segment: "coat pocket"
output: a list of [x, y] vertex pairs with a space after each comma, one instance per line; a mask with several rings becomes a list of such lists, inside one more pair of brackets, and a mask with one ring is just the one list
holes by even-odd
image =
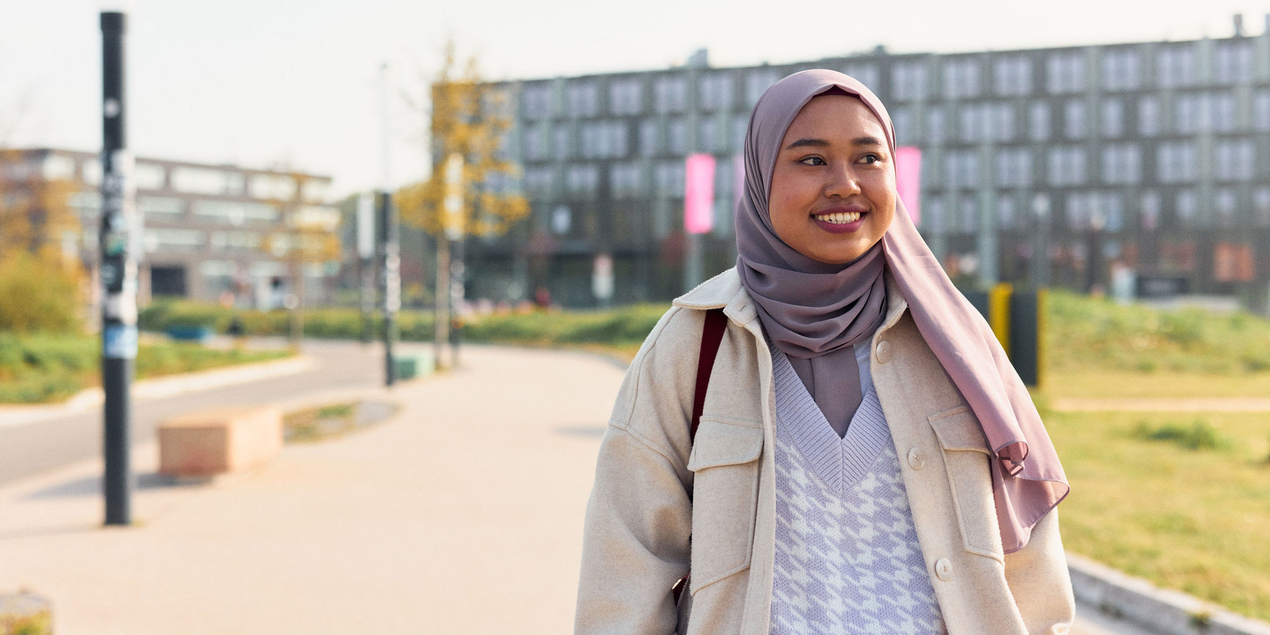
[[991, 453], [978, 421], [969, 408], [962, 406], [930, 415], [928, 420], [940, 443], [952, 497], [965, 551], [1004, 562], [1003, 549], [995, 510], [990, 467]]
[[758, 496], [759, 462], [764, 440], [763, 428], [741, 423], [733, 423], [702, 417], [687, 467], [694, 473], [693, 495], [690, 593], [695, 594], [698, 590], [726, 577], [744, 570], [750, 565]]

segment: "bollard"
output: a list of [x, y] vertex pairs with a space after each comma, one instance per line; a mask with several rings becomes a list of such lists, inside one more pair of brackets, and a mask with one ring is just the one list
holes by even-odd
[[989, 292], [977, 291], [964, 292], [965, 297], [983, 316], [1026, 386], [1039, 387], [1042, 380], [1043, 357], [1042, 343], [1045, 290], [1016, 292], [1009, 283], [996, 284]]

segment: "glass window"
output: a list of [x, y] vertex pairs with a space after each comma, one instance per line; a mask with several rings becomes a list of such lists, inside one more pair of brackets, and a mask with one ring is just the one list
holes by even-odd
[[263, 203], [248, 203], [227, 201], [205, 200], [195, 200], [192, 205], [193, 212], [198, 216], [210, 221], [237, 225], [241, 225], [247, 222], [253, 222], [276, 223], [280, 218], [280, 212], [275, 206]]
[[1047, 160], [1047, 170], [1049, 184], [1055, 186], [1066, 186], [1081, 185], [1085, 183], [1085, 153], [1083, 149], [1078, 147], [1056, 147], [1049, 150]]
[[900, 106], [890, 111], [893, 126], [897, 145], [914, 145], [917, 141], [916, 132], [912, 107], [906, 106]]
[[927, 78], [925, 61], [897, 62], [892, 68], [892, 82], [891, 91], [894, 98], [901, 101], [925, 100], [926, 94]]
[[1016, 148], [999, 151], [996, 158], [996, 184], [1000, 187], [1027, 187], [1031, 185], [1032, 169], [1032, 156], [1030, 150], [1023, 148]]
[[1270, 91], [1261, 90], [1256, 92], [1254, 96], [1253, 119], [1253, 125], [1255, 130], [1259, 132], [1265, 132], [1270, 131]]
[[567, 88], [567, 97], [570, 114], [575, 117], [592, 117], [599, 114], [599, 89], [594, 81], [587, 80], [585, 81], [575, 81], [570, 83]]
[[1270, 187], [1258, 187], [1254, 192], [1254, 207], [1256, 214], [1256, 219], [1258, 224], [1263, 227], [1270, 226]]
[[705, 74], [701, 78], [701, 82], [699, 87], [700, 107], [703, 111], [711, 112], [719, 110], [731, 110], [733, 106], [735, 93], [735, 85], [733, 73], [723, 71]]
[[250, 177], [249, 188], [251, 196], [261, 199], [280, 200], [292, 200], [296, 194], [296, 181], [291, 176], [280, 174], [257, 174]]
[[842, 72], [854, 78], [876, 93], [880, 87], [880, 73], [877, 65], [870, 63], [856, 62], [847, 64], [842, 70]]
[[1160, 86], [1167, 88], [1185, 87], [1195, 84], [1197, 80], [1197, 51], [1193, 43], [1166, 46], [1160, 49], [1157, 58], [1157, 79]]
[[144, 215], [182, 215], [185, 211], [185, 204], [183, 200], [178, 198], [172, 197], [140, 196], [136, 199], [138, 208]]
[[1016, 199], [1014, 196], [1004, 195], [996, 198], [996, 219], [997, 227], [1001, 229], [1013, 229], [1015, 226], [1016, 214]]
[[547, 198], [554, 195], [554, 188], [556, 172], [555, 168], [545, 167], [534, 167], [525, 169], [525, 180], [526, 188], [531, 196]]
[[1218, 188], [1214, 194], [1214, 207], [1217, 213], [1217, 217], [1219, 224], [1226, 226], [1230, 226], [1234, 225], [1237, 207], [1236, 202], [1236, 195], [1234, 191], [1229, 188]]
[[241, 174], [219, 170], [205, 168], [185, 167], [178, 167], [172, 171], [172, 185], [175, 190], [189, 193], [219, 195], [224, 194], [238, 194], [242, 192], [244, 179]]
[[962, 196], [959, 201], [959, 212], [957, 222], [957, 228], [960, 232], [968, 234], [973, 234], [977, 233], [978, 223], [978, 203], [974, 197], [968, 196]]
[[655, 108], [658, 113], [677, 113], [685, 111], [687, 107], [687, 79], [682, 76], [662, 76], [657, 79], [654, 86]]
[[938, 144], [945, 140], [946, 136], [946, 128], [945, 111], [943, 107], [935, 106], [926, 111], [926, 129], [925, 133], [927, 141]]
[[162, 165], [146, 162], [137, 162], [134, 171], [134, 176], [137, 189], [148, 190], [161, 190], [164, 188], [166, 179], [166, 170]]
[[943, 73], [944, 90], [945, 96], [951, 99], [963, 99], [977, 96], [980, 92], [979, 82], [980, 78], [979, 65], [978, 61], [972, 58], [949, 60], [944, 64]]
[[1160, 104], [1157, 98], [1151, 97], [1143, 97], [1138, 103], [1138, 133], [1144, 136], [1154, 136], [1160, 134], [1161, 124], [1161, 111]]
[[1029, 108], [1029, 138], [1033, 141], [1045, 141], [1050, 139], [1051, 119], [1049, 105], [1043, 102], [1033, 102]]
[[553, 109], [552, 105], [551, 86], [546, 83], [527, 85], [523, 90], [521, 96], [522, 109], [525, 118], [531, 120], [545, 119], [551, 117]]
[[1105, 184], [1135, 184], [1141, 181], [1141, 149], [1137, 145], [1121, 144], [1105, 146], [1102, 150], [1102, 179]]
[[609, 108], [611, 113], [615, 115], [631, 115], [640, 114], [642, 110], [643, 83], [638, 79], [619, 79], [612, 82], [609, 87]]
[[1082, 101], [1074, 101], [1064, 104], [1064, 137], [1068, 139], [1079, 139], [1085, 137], [1087, 127], [1086, 104]]
[[1144, 230], [1151, 231], [1158, 227], [1162, 206], [1161, 197], [1158, 192], [1150, 191], [1142, 193], [1140, 212], [1140, 220], [1141, 226]]
[[1113, 91], [1134, 90], [1138, 88], [1141, 71], [1140, 55], [1136, 50], [1128, 49], [1105, 50], [1102, 59], [1102, 82], [1104, 90]]
[[680, 161], [664, 161], [657, 164], [655, 170], [655, 176], [657, 193], [664, 197], [680, 198], [684, 193], [684, 163]]
[[777, 71], [770, 69], [755, 69], [746, 74], [746, 92], [747, 106], [752, 107], [769, 87], [778, 81], [780, 77]]
[[1031, 62], [1026, 56], [1012, 56], [995, 59], [993, 64], [994, 82], [994, 89], [997, 95], [1008, 96], [1026, 95], [1032, 91]]
[[1251, 140], [1242, 139], [1240, 140], [1223, 140], [1218, 142], [1215, 148], [1214, 177], [1220, 181], [1249, 181], [1253, 179], [1255, 168], [1255, 146]]
[[671, 154], [680, 155], [685, 155], [688, 153], [687, 142], [687, 127], [686, 123], [683, 119], [677, 118], [669, 121], [667, 128], [668, 149]]
[[1084, 66], [1084, 56], [1078, 52], [1071, 52], [1067, 53], [1056, 53], [1049, 57], [1046, 64], [1047, 78], [1046, 83], [1048, 91], [1052, 94], [1064, 94], [1084, 91], [1085, 87]]
[[1196, 146], [1190, 142], [1173, 142], [1171, 143], [1164, 143], [1157, 147], [1157, 179], [1163, 183], [1171, 183], [1190, 182], [1196, 180], [1198, 162]]
[[569, 193], [575, 195], [592, 195], [598, 190], [599, 176], [598, 166], [591, 164], [569, 166], [566, 173], [566, 186]]
[[[45, 180], [69, 180], [74, 177], [75, 165], [75, 160], [71, 157], [60, 155], [50, 155], [44, 158], [42, 169], [42, 175]], [[138, 164], [135, 168], [140, 168], [142, 164]]]
[[206, 236], [203, 231], [188, 229], [166, 228], [145, 229], [144, 238], [146, 252], [152, 252], [167, 248], [179, 248], [202, 247], [206, 242]]
[[1251, 82], [1253, 75], [1253, 49], [1250, 41], [1236, 40], [1234, 41], [1218, 42], [1215, 53], [1215, 77], [1217, 82], [1226, 84]]
[[948, 189], [972, 189], [978, 187], [978, 157], [976, 151], [949, 151], [945, 159], [946, 175], [945, 184]]
[[710, 153], [718, 152], [722, 150], [721, 144], [722, 140], [718, 132], [718, 123], [716, 119], [712, 117], [707, 117], [702, 119], [698, 123], [697, 150], [701, 152]]
[[744, 115], [734, 115], [731, 120], [731, 137], [733, 145], [732, 150], [737, 153], [742, 153], [748, 130], [748, 116]]
[[1123, 102], [1118, 99], [1109, 99], [1102, 102], [1101, 107], [1101, 136], [1113, 138], [1119, 137], [1124, 134], [1124, 111]]
[[1233, 94], [1226, 92], [1219, 93], [1191, 93], [1178, 96], [1175, 111], [1175, 125], [1178, 132], [1185, 134], [1192, 134], [1200, 132], [1232, 132], [1235, 126], [1235, 104]]
[[1176, 195], [1175, 210], [1179, 223], [1184, 226], [1191, 226], [1195, 225], [1198, 218], [1199, 199], [1197, 194], [1194, 190], [1188, 189], [1179, 191]]
[[572, 149], [569, 126], [563, 123], [555, 125], [553, 129], [553, 154], [557, 160], [564, 160], [572, 157]]
[[620, 199], [637, 198], [644, 194], [643, 172], [638, 163], [630, 162], [620, 162], [611, 164], [610, 171], [610, 185], [614, 198]]
[[639, 131], [640, 143], [640, 152], [641, 156], [649, 157], [657, 155], [660, 151], [660, 136], [656, 120], [645, 120], [640, 123]]

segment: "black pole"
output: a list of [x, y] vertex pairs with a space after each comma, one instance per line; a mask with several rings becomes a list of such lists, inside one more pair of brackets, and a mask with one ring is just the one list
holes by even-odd
[[100, 273], [103, 287], [102, 304], [102, 381], [104, 394], [105, 525], [130, 525], [130, 502], [133, 486], [129, 461], [130, 431], [130, 388], [137, 345], [136, 312], [136, 267], [137, 221], [131, 176], [132, 160], [126, 148], [124, 37], [126, 26], [125, 14], [120, 12], [102, 12], [100, 17], [103, 36], [103, 92], [102, 211], [99, 237]]
[[385, 380], [387, 386], [392, 386], [396, 379], [396, 368], [393, 348], [397, 327], [395, 318], [401, 304], [400, 297], [400, 265], [398, 227], [396, 209], [392, 202], [391, 195], [386, 191], [380, 191], [379, 196], [379, 231], [382, 257], [383, 287], [383, 339], [385, 347]]

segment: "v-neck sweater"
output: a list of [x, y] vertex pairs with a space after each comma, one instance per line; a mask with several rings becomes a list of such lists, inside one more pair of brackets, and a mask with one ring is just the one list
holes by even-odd
[[786, 358], [772, 345], [776, 406], [776, 529], [770, 633], [774, 635], [818, 635], [895, 633], [909, 635], [932, 635], [946, 633], [916, 534], [898, 460], [882, 408], [868, 375], [868, 341], [861, 367], [863, 399], [843, 439], [838, 437]]

